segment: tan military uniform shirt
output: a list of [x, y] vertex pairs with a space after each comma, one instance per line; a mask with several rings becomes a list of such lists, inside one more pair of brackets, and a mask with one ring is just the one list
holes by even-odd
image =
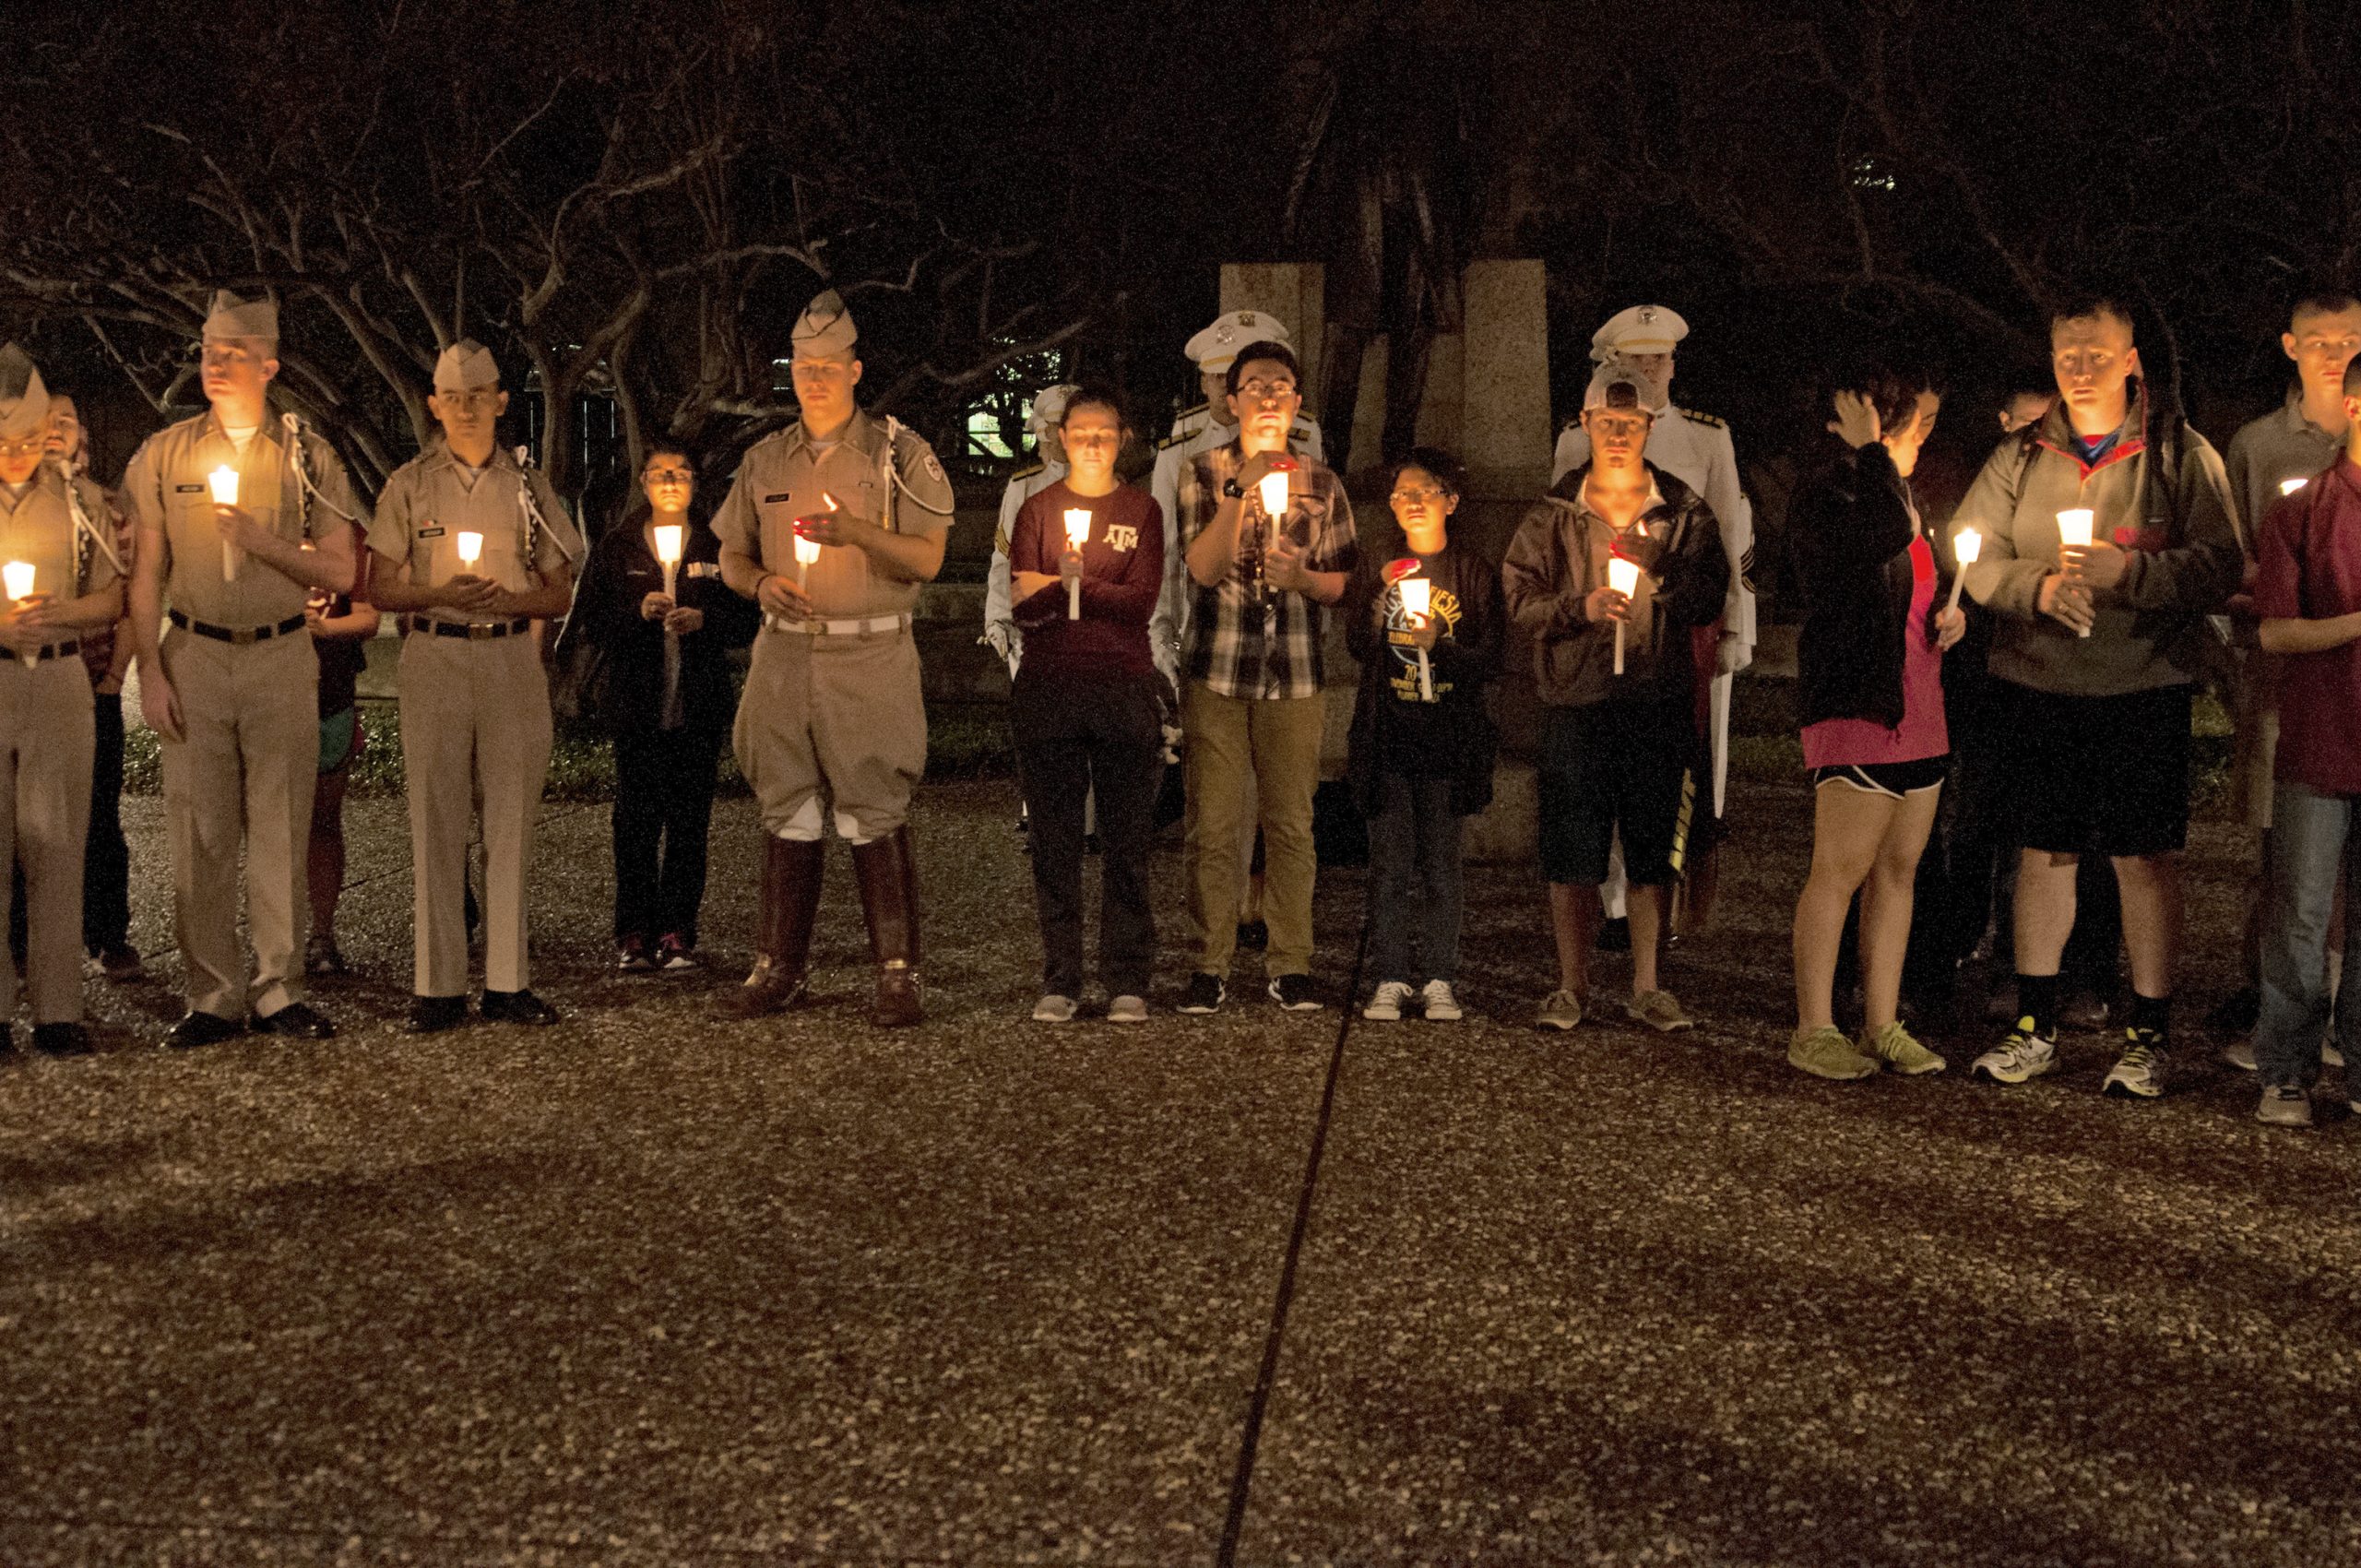
[[[530, 591], [555, 572], [579, 557], [583, 542], [572, 518], [542, 472], [520, 467], [508, 450], [497, 449], [482, 470], [470, 469], [442, 445], [397, 469], [381, 494], [369, 537], [369, 549], [389, 565], [405, 565], [412, 587], [437, 588], [469, 571], [512, 592]], [[432, 618], [459, 623], [508, 619], [487, 612], [472, 615], [455, 608], [440, 607], [422, 612]], [[472, 569], [462, 563], [457, 543], [462, 531], [482, 535], [481, 553]], [[529, 524], [520, 497], [528, 485], [543, 526], [528, 548]]]
[[[112, 529], [112, 517], [102, 493], [86, 480], [68, 481], [51, 465], [44, 463], [20, 494], [0, 483], [0, 562], [25, 563], [34, 566], [33, 591], [60, 602], [107, 588], [122, 576], [113, 560], [94, 541], [89, 545], [87, 569], [78, 564], [81, 550], [65, 486], [70, 482], [79, 487], [84, 512], [100, 529]], [[58, 641], [73, 640], [88, 633], [60, 632]]]
[[[765, 571], [793, 578], [798, 571], [793, 546], [795, 518], [826, 512], [824, 492], [835, 497], [842, 512], [876, 522], [901, 534], [941, 534], [952, 525], [953, 491], [940, 461], [922, 439], [906, 431], [900, 434], [890, 513], [887, 503], [886, 425], [857, 410], [836, 444], [815, 449], [799, 423], [751, 446], [712, 527], [726, 547], [760, 560]], [[878, 571], [865, 550], [833, 545], [810, 566], [806, 588], [820, 619], [879, 616], [915, 610], [922, 586]]]
[[140, 531], [162, 540], [164, 596], [172, 607], [196, 620], [236, 629], [279, 624], [303, 613], [309, 589], [250, 557], [241, 559], [234, 580], [228, 575], [208, 475], [225, 465], [240, 473], [239, 507], [290, 541], [325, 538], [349, 519], [365, 528], [367, 516], [332, 447], [314, 432], [303, 433], [303, 463], [317, 495], [301, 495], [281, 425], [268, 414], [242, 457], [211, 410], [161, 430], [142, 445], [125, 470], [122, 495]]

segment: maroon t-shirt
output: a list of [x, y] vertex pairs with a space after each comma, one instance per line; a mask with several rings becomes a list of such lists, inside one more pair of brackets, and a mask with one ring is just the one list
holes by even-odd
[[1154, 673], [1146, 626], [1161, 590], [1164, 573], [1164, 531], [1160, 505], [1145, 491], [1126, 483], [1104, 497], [1080, 497], [1062, 481], [1033, 495], [1021, 508], [1011, 534], [1008, 554], [1012, 572], [1055, 574], [1067, 545], [1063, 514], [1069, 509], [1088, 509], [1093, 516], [1083, 552], [1079, 619], [1069, 619], [1069, 590], [1059, 581], [1014, 604], [1013, 615], [1023, 634], [1022, 673], [1092, 677]]
[[[2265, 516], [2259, 539], [2259, 569], [2253, 591], [2254, 611], [2263, 619], [2325, 619], [2361, 611], [2361, 468], [2343, 456], [2328, 471], [2292, 495], [2281, 497]], [[2285, 655], [2279, 683], [2280, 732], [2274, 776], [2325, 794], [2361, 795], [2361, 639], [2324, 651]]]

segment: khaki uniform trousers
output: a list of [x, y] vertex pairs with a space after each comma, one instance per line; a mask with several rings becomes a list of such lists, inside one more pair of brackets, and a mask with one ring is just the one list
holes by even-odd
[[1239, 699], [1216, 694], [1202, 681], [1192, 681], [1183, 695], [1186, 876], [1190, 926], [1198, 944], [1197, 970], [1226, 977], [1234, 956], [1240, 894], [1254, 820], [1263, 827], [1266, 857], [1264, 915], [1270, 933], [1264, 966], [1269, 977], [1309, 973], [1313, 944], [1311, 906], [1316, 869], [1311, 805], [1319, 779], [1325, 707], [1322, 695], [1295, 698]]
[[[248, 1013], [269, 1016], [303, 997], [309, 837], [318, 751], [317, 659], [309, 636], [299, 631], [240, 647], [172, 627], [162, 639], [161, 660], [181, 704], [185, 740], [160, 745], [168, 833], [173, 860], [176, 930], [190, 1008], [241, 1022]], [[243, 839], [246, 918], [255, 967], [250, 987], [238, 938], [236, 895]]]
[[[27, 982], [35, 1024], [78, 1022], [82, 1016], [81, 933], [84, 844], [89, 813], [95, 719], [89, 680], [77, 654], [46, 659], [28, 670], [14, 654], [0, 654], [0, 853], [11, 852], [23, 868], [28, 908]], [[0, 995], [12, 1012], [18, 980], [12, 954], [0, 943]], [[0, 875], [0, 929], [12, 916], [13, 879]]]
[[430, 997], [464, 996], [469, 989], [464, 895], [471, 820], [481, 808], [484, 848], [485, 989], [505, 992], [528, 989], [529, 968], [527, 885], [534, 830], [552, 749], [552, 723], [545, 674], [535, 642], [528, 633], [481, 641], [421, 634], [405, 637], [398, 670], [401, 734], [413, 844], [415, 994]]
[[742, 771], [756, 797], [765, 831], [777, 837], [813, 839], [822, 837], [824, 804], [832, 809], [840, 835], [858, 843], [884, 837], [906, 823], [909, 798], [926, 766], [927, 733], [918, 652], [908, 630], [843, 636], [786, 632], [766, 628], [758, 636], [733, 731], [733, 749]]

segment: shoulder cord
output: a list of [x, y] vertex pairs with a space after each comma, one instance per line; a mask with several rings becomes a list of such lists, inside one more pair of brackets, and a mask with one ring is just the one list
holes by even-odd
[[297, 414], [291, 410], [281, 413], [281, 421], [289, 466], [296, 481], [295, 499], [299, 533], [307, 531], [307, 498], [316, 500], [349, 524], [358, 524], [359, 519], [332, 502], [320, 491], [309, 473], [303, 455], [304, 426]]
[[935, 516], [953, 517], [956, 506], [934, 507], [909, 489], [899, 474], [899, 442], [907, 428], [890, 414], [883, 420], [887, 436], [881, 457], [881, 479], [885, 495], [885, 517], [883, 520], [888, 531], [897, 531], [895, 501], [897, 490], [921, 509]]
[[87, 589], [88, 576], [94, 552], [102, 552], [120, 575], [125, 569], [113, 540], [100, 530], [83, 503], [78, 483], [73, 475], [65, 475], [65, 485], [75, 534], [75, 566], [77, 593]]
[[562, 536], [550, 529], [539, 505], [529, 476], [534, 471], [529, 448], [521, 445], [514, 449], [513, 456], [520, 471], [518, 500], [520, 517], [525, 529], [526, 561], [528, 566], [538, 559], [538, 545], [544, 532], [556, 540], [570, 566], [575, 559], [574, 552], [567, 548]]

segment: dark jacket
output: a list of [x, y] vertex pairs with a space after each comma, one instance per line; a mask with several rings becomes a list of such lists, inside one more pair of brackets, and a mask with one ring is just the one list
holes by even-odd
[[[1910, 548], [1917, 534], [1903, 481], [1882, 443], [1872, 442], [1848, 452], [1801, 488], [1790, 506], [1789, 534], [1803, 618], [1798, 643], [1798, 720], [1803, 726], [1832, 719], [1869, 719], [1892, 730], [1904, 714], [1904, 627], [1915, 587]], [[1906, 630], [1932, 643], [1937, 636], [1931, 610], [1923, 624]], [[1948, 583], [1938, 582], [1938, 604]]]
[[1349, 735], [1347, 778], [1364, 814], [1374, 814], [1381, 802], [1381, 781], [1390, 772], [1452, 778], [1453, 814], [1464, 816], [1481, 812], [1490, 802], [1498, 736], [1487, 707], [1487, 690], [1501, 670], [1506, 627], [1499, 570], [1491, 559], [1453, 535], [1420, 573], [1435, 584], [1434, 614], [1442, 625], [1428, 661], [1437, 701], [1410, 703], [1403, 697], [1416, 687], [1416, 659], [1396, 653], [1413, 648], [1409, 630], [1387, 624], [1400, 604], [1384, 573], [1388, 564], [1411, 553], [1398, 527], [1390, 526], [1363, 548], [1340, 601], [1347, 644], [1361, 669]]
[[1644, 570], [1625, 635], [1625, 673], [1614, 675], [1615, 623], [1588, 621], [1583, 603], [1592, 589], [1608, 582], [1608, 559], [1618, 540], [1614, 529], [1581, 502], [1588, 464], [1568, 472], [1525, 517], [1508, 548], [1502, 568], [1507, 612], [1533, 637], [1536, 695], [1546, 707], [1585, 707], [1611, 700], [1687, 704], [1695, 701], [1692, 628], [1712, 624], [1721, 614], [1731, 571], [1714, 516], [1703, 499], [1670, 473], [1648, 465], [1661, 500], [1644, 512], [1621, 544]]
[[[631, 516], [606, 529], [590, 552], [564, 637], [567, 645], [582, 638], [605, 649], [607, 664], [598, 717], [609, 732], [655, 729], [663, 701], [665, 637], [660, 623], [642, 617], [639, 607], [647, 595], [663, 589], [663, 570], [644, 538], [645, 513], [635, 507]], [[718, 574], [719, 540], [704, 521], [692, 518], [678, 574], [678, 603], [706, 615], [702, 628], [681, 638], [681, 691], [684, 726], [727, 728], [733, 718], [735, 696], [728, 651], [750, 644], [760, 619], [753, 604], [730, 589]]]

